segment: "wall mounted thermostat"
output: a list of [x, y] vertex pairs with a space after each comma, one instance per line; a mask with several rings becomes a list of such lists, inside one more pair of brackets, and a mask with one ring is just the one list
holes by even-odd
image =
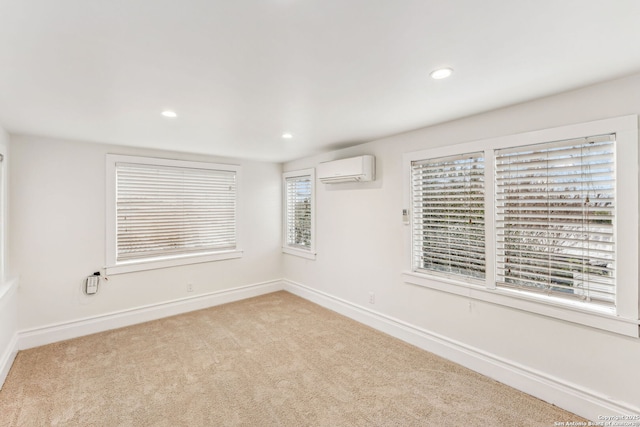
[[98, 291], [98, 287], [100, 278], [99, 275], [91, 275], [86, 278], [84, 291], [86, 295], [93, 295], [97, 293]]

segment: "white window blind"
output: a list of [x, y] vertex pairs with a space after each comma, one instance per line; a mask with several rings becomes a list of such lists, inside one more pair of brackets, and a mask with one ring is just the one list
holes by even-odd
[[124, 163], [116, 163], [116, 261], [122, 261], [205, 253], [236, 248], [236, 175], [235, 171]]
[[563, 297], [583, 299], [609, 305], [615, 304], [615, 237], [614, 233], [615, 213], [615, 185], [614, 156], [615, 134], [532, 145], [509, 149], [496, 150], [497, 218], [497, 285], [548, 293]]
[[285, 211], [286, 245], [293, 247], [307, 250], [311, 248], [312, 230], [312, 178], [309, 174], [302, 176], [293, 176], [285, 178], [285, 198], [286, 202]]
[[412, 186], [413, 238], [413, 268], [418, 271], [423, 270], [480, 278], [485, 278], [484, 180], [484, 162], [483, 153], [476, 153], [415, 161], [411, 163]]

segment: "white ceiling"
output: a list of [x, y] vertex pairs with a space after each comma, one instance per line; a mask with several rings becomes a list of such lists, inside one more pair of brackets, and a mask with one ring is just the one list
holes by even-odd
[[[10, 132], [273, 161], [284, 161], [343, 146], [351, 145], [640, 71], [640, 1], [634, 0], [99, 0], [0, 0], [0, 125]], [[450, 79], [435, 81], [428, 77], [429, 71], [447, 65], [456, 70]], [[159, 115], [164, 108], [177, 111], [178, 117], [170, 120]], [[295, 137], [285, 141], [281, 133], [290, 131]]]

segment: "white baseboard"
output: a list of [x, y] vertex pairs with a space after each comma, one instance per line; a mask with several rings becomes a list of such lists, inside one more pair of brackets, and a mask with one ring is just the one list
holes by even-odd
[[557, 406], [594, 421], [600, 421], [597, 416], [612, 415], [640, 415], [640, 408], [624, 402], [615, 402], [595, 391], [586, 390], [582, 387], [527, 367], [513, 361], [505, 359], [453, 340], [350, 302], [288, 280], [284, 280], [284, 290], [296, 295], [402, 340], [473, 370]]
[[236, 301], [282, 290], [283, 290], [283, 283], [280, 279], [266, 282], [239, 287], [190, 297], [163, 303], [149, 305], [69, 322], [60, 323], [18, 332], [18, 349], [22, 350], [65, 340], [158, 319]]

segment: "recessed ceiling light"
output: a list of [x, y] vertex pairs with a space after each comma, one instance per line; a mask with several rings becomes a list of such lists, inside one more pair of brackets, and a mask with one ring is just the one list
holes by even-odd
[[293, 136], [291, 133], [283, 133], [282, 136], [282, 138], [286, 139], [290, 139], [294, 137]]
[[163, 117], [173, 118], [177, 117], [177, 114], [173, 111], [166, 110], [161, 113]]
[[432, 71], [430, 74], [431, 78], [436, 79], [443, 79], [448, 77], [453, 73], [453, 69], [449, 68], [442, 68]]

